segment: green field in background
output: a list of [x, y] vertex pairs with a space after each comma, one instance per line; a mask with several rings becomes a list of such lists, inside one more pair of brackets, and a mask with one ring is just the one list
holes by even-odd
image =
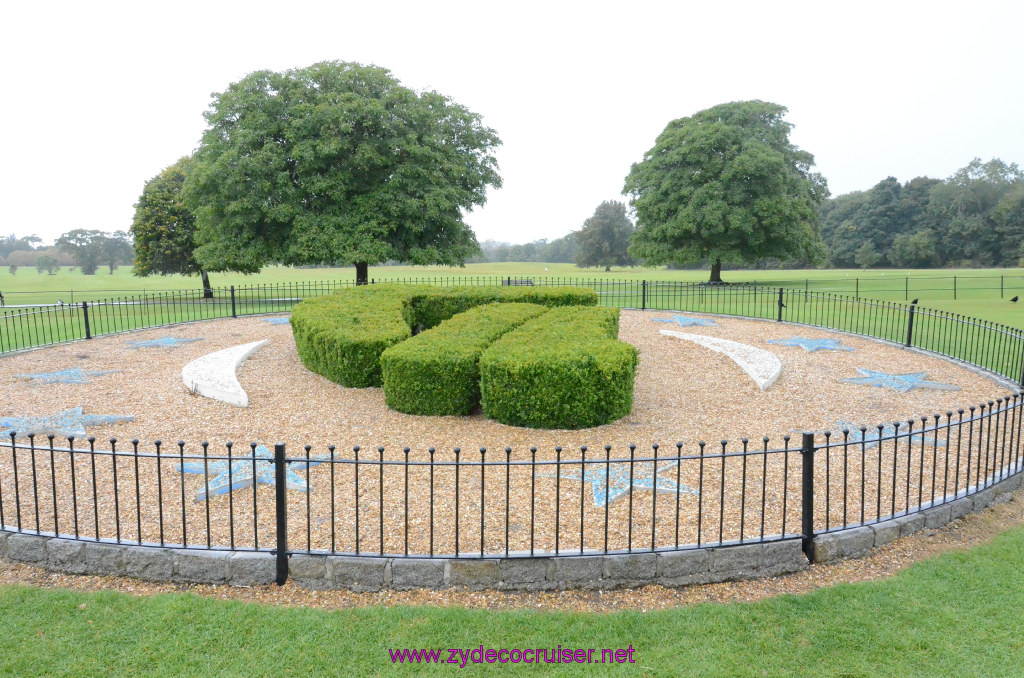
[[[957, 300], [998, 300], [1024, 294], [1024, 269], [997, 269], [846, 270], [840, 269], [741, 271], [723, 271], [726, 282], [746, 282], [773, 285], [891, 300], [921, 299], [922, 305], [933, 305], [940, 301], [953, 301], [955, 280]], [[0, 268], [0, 289], [7, 304], [51, 303], [61, 300], [67, 303], [157, 291], [199, 289], [199, 276], [156, 276], [141, 278], [131, 275], [131, 268], [124, 266], [111, 275], [103, 268], [90, 277], [64, 267], [55, 275], [39, 274], [35, 269], [21, 268], [12, 276], [6, 268]], [[604, 280], [631, 280], [703, 282], [708, 278], [708, 270], [684, 271], [648, 268], [581, 269], [569, 264], [517, 263], [482, 263], [463, 267], [387, 266], [371, 267], [369, 274], [373, 280], [446, 280], [450, 282], [472, 283], [474, 278], [532, 278]], [[311, 282], [354, 281], [354, 268], [307, 268], [269, 267], [256, 275], [229, 273], [211, 273], [211, 284], [215, 287]]]

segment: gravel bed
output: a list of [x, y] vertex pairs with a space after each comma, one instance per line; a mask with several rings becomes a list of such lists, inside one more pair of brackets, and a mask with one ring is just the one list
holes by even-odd
[[[651, 321], [671, 313], [622, 311], [619, 337], [637, 346], [640, 356], [632, 414], [612, 424], [578, 431], [545, 431], [505, 426], [476, 414], [466, 417], [420, 417], [387, 410], [381, 389], [346, 389], [306, 370], [297, 356], [289, 327], [254, 318], [216, 320], [106, 337], [0, 358], [0, 416], [37, 416], [81, 406], [87, 414], [134, 415], [134, 422], [90, 428], [99, 449], [110, 450], [109, 437], [118, 438], [117, 450], [131, 450], [130, 438], [138, 437], [140, 458], [112, 456], [75, 455], [73, 480], [70, 454], [56, 452], [51, 470], [49, 450], [19, 451], [18, 516], [24, 526], [52, 530], [55, 509], [61, 532], [71, 532], [144, 541], [270, 548], [274, 539], [273, 491], [264, 485], [201, 502], [193, 500], [204, 478], [175, 470], [178, 462], [201, 460], [205, 440], [211, 456], [225, 455], [227, 441], [236, 441], [231, 455], [249, 454], [249, 442], [285, 442], [289, 457], [331, 456], [337, 461], [297, 472], [311, 485], [311, 493], [288, 492], [291, 548], [371, 553], [497, 553], [501, 552], [664, 547], [796, 532], [800, 515], [799, 432], [837, 430], [840, 424], [868, 425], [926, 417], [1007, 396], [1007, 391], [993, 380], [948, 361], [879, 342], [801, 326], [722, 317], [712, 326], [683, 328], [687, 332], [746, 343], [775, 352], [784, 366], [778, 381], [764, 393], [728, 356], [659, 333], [676, 325]], [[854, 522], [901, 510], [966, 483], [967, 455], [955, 458], [957, 446], [917, 440], [914, 444], [885, 447], [828, 454], [828, 471], [816, 473], [816, 496], [840, 496], [846, 479], [846, 516], [836, 502], [827, 517], [819, 500], [819, 523]], [[238, 377], [250, 400], [246, 409], [191, 394], [180, 379], [181, 366], [207, 353], [262, 339], [270, 340], [238, 369]], [[611, 470], [600, 462], [581, 466], [581, 445], [591, 460], [626, 459], [632, 442], [637, 459], [651, 459], [657, 442], [661, 483], [682, 485], [678, 492], [637, 489], [606, 505], [594, 501], [590, 485], [569, 476]], [[917, 390], [904, 393], [838, 381], [858, 376], [857, 367], [900, 373], [927, 372], [929, 380], [959, 385], [960, 391]], [[13, 376], [70, 368], [117, 373], [93, 377], [91, 384], [38, 384]], [[855, 351], [810, 351], [765, 342], [793, 337], [838, 338]], [[0, 454], [5, 524], [12, 524], [13, 460], [9, 450]], [[162, 337], [203, 338], [174, 348], [131, 348], [127, 342]], [[977, 453], [999, 438], [998, 426], [970, 442]], [[773, 452], [745, 457], [720, 455], [742, 450], [745, 436], [750, 450]], [[650, 475], [650, 461], [631, 465], [636, 476]], [[480, 466], [484, 462], [511, 460], [515, 465]], [[630, 464], [611, 464], [611, 469], [628, 471]], [[390, 465], [407, 458], [417, 466]], [[36, 491], [27, 480], [35, 470]], [[353, 445], [361, 446], [357, 467]], [[157, 458], [154, 440], [163, 441]]]

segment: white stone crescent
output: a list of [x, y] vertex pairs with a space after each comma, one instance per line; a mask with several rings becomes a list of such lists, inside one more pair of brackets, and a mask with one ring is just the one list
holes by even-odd
[[750, 345], [714, 337], [668, 330], [661, 330], [662, 334], [676, 337], [705, 347], [711, 350], [725, 354], [744, 370], [758, 385], [761, 391], [765, 391], [773, 385], [780, 375], [782, 370], [782, 365], [777, 356], [770, 352]]
[[187, 364], [182, 370], [182, 378], [185, 385], [193, 393], [241, 407], [248, 407], [248, 396], [237, 380], [236, 369], [246, 358], [269, 340], [261, 340], [254, 342], [235, 346], [205, 355]]

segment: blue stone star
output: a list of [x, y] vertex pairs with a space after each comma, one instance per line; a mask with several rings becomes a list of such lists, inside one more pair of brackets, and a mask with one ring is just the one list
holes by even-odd
[[674, 315], [672, 319], [662, 318], [655, 318], [651, 321], [660, 322], [673, 323], [673, 322], [682, 327], [701, 326], [712, 326], [716, 324], [715, 320], [711, 319], [697, 318], [679, 315]]
[[959, 386], [955, 385], [929, 381], [925, 379], [927, 372], [900, 374], [893, 374], [857, 367], [856, 370], [863, 376], [858, 378], [842, 378], [841, 382], [886, 388], [905, 393], [915, 389], [945, 390], [950, 391], [960, 390]]
[[269, 324], [274, 325], [278, 325], [287, 324], [291, 321], [289, 317], [275, 317], [273, 318], [263, 318], [263, 321]]
[[68, 368], [60, 371], [28, 374], [18, 374], [13, 376], [20, 378], [28, 379], [34, 382], [45, 384], [60, 383], [76, 384], [91, 383], [89, 377], [106, 375], [107, 374], [118, 372], [120, 370], [100, 371], [86, 371], [76, 367], [74, 368]]
[[140, 341], [132, 341], [128, 342], [131, 348], [145, 348], [152, 347], [173, 348], [183, 344], [201, 341], [203, 338], [178, 338], [167, 336], [156, 339]]
[[851, 347], [841, 345], [841, 341], [833, 338], [818, 339], [799, 337], [792, 337], [788, 339], [770, 340], [766, 343], [789, 346], [798, 346], [809, 352], [815, 352], [819, 350], [853, 351], [854, 349]]
[[[868, 428], [862, 433], [859, 426], [846, 422], [837, 422], [836, 427], [840, 433], [832, 435], [833, 444], [841, 443], [843, 439], [841, 431], [846, 427], [850, 432], [847, 441], [852, 445], [860, 446], [863, 440], [865, 450], [879, 446], [880, 441], [892, 443], [892, 438], [898, 433], [893, 423], [884, 425], [880, 434], [877, 426]], [[919, 444], [923, 442], [929, 446], [946, 447], [946, 443], [940, 435], [937, 439], [934, 431], [920, 432], [915, 431], [907, 438], [901, 436], [901, 440], [908, 440], [912, 443]], [[901, 435], [905, 434], [909, 427], [901, 425], [899, 432]]]
[[[260, 444], [252, 454], [236, 458], [229, 462], [225, 460], [190, 462], [175, 466], [177, 470], [195, 474], [216, 475], [207, 481], [206, 486], [198, 491], [195, 496], [196, 501], [206, 500], [212, 495], [224, 494], [259, 484], [276, 485], [275, 471], [272, 454], [266, 446]], [[286, 488], [306, 492], [310, 489], [306, 481], [292, 469], [307, 469], [323, 462], [314, 460], [286, 461]]]
[[86, 436], [85, 427], [99, 426], [122, 422], [129, 422], [135, 419], [131, 416], [107, 415], [84, 415], [81, 406], [52, 415], [39, 417], [0, 417], [0, 425], [4, 430], [0, 432], [0, 436], [8, 436], [12, 432], [17, 432], [17, 438], [26, 438], [31, 433], [38, 435], [52, 434], [56, 436], [81, 438]]
[[[596, 507], [605, 507], [606, 500], [610, 504], [630, 492], [633, 488], [651, 490], [664, 493], [698, 494], [684, 485], [678, 485], [673, 479], [660, 477], [658, 474], [678, 466], [676, 461], [660, 462], [655, 473], [653, 461], [637, 462], [633, 464], [632, 486], [630, 482], [630, 462], [613, 462], [609, 464], [603, 461], [589, 460], [585, 462], [586, 470], [581, 474], [580, 464], [565, 463], [560, 476], [564, 479], [575, 480], [590, 484], [593, 501]], [[558, 472], [538, 472], [537, 477], [558, 477]]]

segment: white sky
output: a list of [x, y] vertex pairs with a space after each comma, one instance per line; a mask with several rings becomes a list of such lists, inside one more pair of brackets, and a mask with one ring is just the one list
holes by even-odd
[[868, 188], [890, 174], [903, 182], [919, 175], [945, 178], [977, 156], [1024, 164], [1024, 80], [1019, 39], [1024, 20], [1024, 2], [637, 2], [602, 3], [516, 2], [216, 2], [199, 2], [141, 2], [7, 3], [0, 11], [0, 58], [4, 71], [0, 126], [6, 136], [0, 169], [1, 233], [36, 234], [49, 241], [71, 228], [128, 229], [143, 183], [198, 144], [211, 94], [257, 69], [283, 70], [325, 60], [357, 61], [386, 67], [409, 88], [437, 90], [482, 116], [504, 142], [497, 155], [505, 185], [467, 218], [479, 238], [519, 242], [559, 237], [579, 227], [603, 199], [620, 199], [624, 178], [669, 121], [726, 101], [760, 98], [787, 106], [795, 143], [813, 154], [834, 195]]

